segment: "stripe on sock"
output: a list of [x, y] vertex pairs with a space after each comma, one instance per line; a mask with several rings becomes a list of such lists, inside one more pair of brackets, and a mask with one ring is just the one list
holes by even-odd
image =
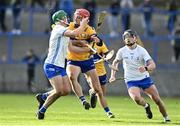
[[110, 111], [109, 107], [105, 107], [104, 109], [106, 113], [110, 112]]
[[46, 112], [46, 108], [43, 106], [42, 106], [39, 111], [39, 112], [44, 113]]

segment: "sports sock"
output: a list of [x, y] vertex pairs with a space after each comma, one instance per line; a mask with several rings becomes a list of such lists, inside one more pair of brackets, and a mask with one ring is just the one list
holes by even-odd
[[147, 108], [149, 106], [147, 102], [144, 107], [145, 108]]
[[46, 112], [46, 109], [43, 105], [39, 110], [39, 112], [44, 113]]
[[48, 91], [47, 93], [43, 93], [42, 95], [42, 99], [45, 101], [49, 95]]
[[105, 107], [104, 109], [106, 113], [110, 112], [110, 111], [109, 107]]
[[168, 115], [164, 117], [165, 120], [169, 120], [169, 119]]
[[86, 101], [85, 96], [80, 96], [79, 99], [80, 99], [82, 104]]

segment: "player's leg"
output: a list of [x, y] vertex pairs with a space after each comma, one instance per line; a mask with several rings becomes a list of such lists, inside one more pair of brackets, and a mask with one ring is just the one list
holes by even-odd
[[175, 52], [175, 61], [178, 61], [180, 54], [180, 48], [175, 46], [174, 48]]
[[95, 108], [97, 103], [97, 96], [95, 91], [94, 90], [92, 86], [92, 83], [90, 77], [88, 75], [84, 74], [88, 84], [89, 84], [90, 88], [89, 90], [90, 100], [90, 104], [91, 108]]
[[141, 95], [140, 92], [140, 88], [138, 87], [132, 87], [128, 88], [128, 91], [129, 95], [131, 98], [135, 103], [144, 107], [146, 112], [147, 117], [150, 119], [153, 117], [150, 107], [150, 106], [144, 99]]
[[[44, 70], [46, 77], [47, 75], [48, 81], [52, 78], [58, 75], [62, 75], [61, 74], [64, 76], [67, 75], [65, 69], [63, 69], [59, 67], [55, 66], [51, 64], [44, 64]], [[45, 93], [38, 93], [36, 96], [36, 98], [39, 103], [39, 109], [40, 109], [46, 100], [49, 95], [53, 93], [54, 93], [54, 89], [52, 89], [52, 90]], [[55, 69], [55, 71], [51, 71], [50, 69]], [[56, 71], [61, 71], [61, 73], [60, 73]], [[50, 82], [51, 86], [52, 86], [52, 85]]]
[[150, 87], [144, 90], [150, 97], [157, 105], [159, 109], [159, 110], [163, 116], [164, 117], [164, 121], [167, 122], [171, 121], [170, 120], [166, 111], [165, 106], [159, 95], [158, 91], [155, 85], [151, 85]]
[[103, 93], [104, 97], [105, 96], [107, 91], [106, 86], [107, 85], [101, 85], [101, 86]]
[[99, 79], [102, 91], [103, 91], [103, 94], [105, 97], [106, 93], [106, 89], [107, 79], [107, 75], [105, 74], [101, 76], [99, 76]]
[[[89, 81], [91, 89], [89, 90], [90, 98], [90, 103], [92, 108], [95, 108], [96, 107], [97, 99], [96, 92], [93, 90], [92, 85], [90, 81], [90, 77], [87, 78]], [[104, 97], [106, 94], [106, 86], [107, 78], [106, 74], [98, 77], [100, 82], [101, 87]]]
[[77, 66], [73, 65], [67, 65], [67, 73], [70, 79], [71, 84], [72, 88], [73, 91], [80, 100], [85, 109], [87, 110], [90, 108], [90, 104], [86, 101], [85, 95], [84, 97], [82, 89], [78, 81], [78, 77], [81, 71], [81, 68]]
[[[67, 81], [62, 80], [65, 78], [65, 80], [68, 79], [66, 71], [64, 68], [58, 67], [51, 64], [44, 64], [44, 70], [46, 75], [49, 80], [51, 85], [53, 88], [53, 90], [47, 93], [43, 94], [45, 95], [41, 95], [38, 96], [42, 99], [41, 100], [45, 101], [43, 105], [40, 108], [37, 114], [38, 119], [44, 119], [44, 114], [46, 111], [46, 110], [52, 103], [56, 101], [56, 99], [60, 97], [61, 96], [67, 95], [70, 90], [68, 87], [70, 87], [70, 85], [68, 86], [69, 83], [64, 84], [64, 82], [69, 82]], [[44, 99], [42, 98], [45, 97]], [[38, 98], [37, 100], [39, 101]], [[53, 68], [53, 72], [52, 70]], [[44, 94], [48, 94], [46, 95]]]
[[68, 76], [64, 76], [62, 77], [63, 83], [63, 92], [62, 96], [64, 96], [68, 95], [71, 91], [71, 86], [70, 81]]
[[40, 109], [49, 95], [50, 94], [55, 91], [53, 90], [51, 90], [51, 91], [43, 93], [39, 93], [35, 96], [39, 104], [38, 106], [40, 106], [38, 108]]
[[39, 110], [37, 114], [38, 119], [44, 119], [44, 115], [48, 107], [60, 97], [63, 93], [63, 83], [62, 78], [59, 74], [59, 76], [56, 76], [51, 79], [50, 78], [50, 82], [53, 88], [53, 90], [49, 95], [42, 106]]
[[31, 86], [32, 88], [32, 78], [33, 80], [32, 70], [30, 69], [27, 70], [28, 79], [27, 83], [28, 87], [28, 91], [31, 92], [32, 90]]
[[103, 107], [109, 118], [114, 118], [114, 116], [110, 110], [108, 106], [105, 98], [103, 94], [99, 80], [97, 73], [95, 69], [91, 69], [93, 70], [90, 70], [87, 72], [86, 73], [90, 78], [92, 86], [94, 90], [97, 94], [98, 95], [98, 99], [102, 107]]
[[[62, 82], [63, 86], [63, 87], [62, 91], [61, 96], [65, 96], [68, 95], [71, 90], [70, 82], [68, 76], [63, 76], [65, 77], [62, 77], [63, 84]], [[40, 109], [46, 100], [49, 95], [54, 94], [54, 89], [50, 91], [42, 94], [37, 94], [36, 97], [39, 102], [40, 106], [39, 104], [39, 109]]]

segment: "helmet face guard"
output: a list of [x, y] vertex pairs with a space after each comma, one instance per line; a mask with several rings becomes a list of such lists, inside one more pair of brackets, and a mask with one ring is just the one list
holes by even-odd
[[122, 37], [124, 42], [125, 42], [126, 45], [131, 46], [135, 44], [136, 43], [134, 39], [135, 36], [136, 38], [137, 34], [136, 32], [131, 30], [130, 28], [129, 30], [127, 30], [123, 33]]
[[134, 37], [135, 36], [136, 38], [137, 34], [136, 32], [131, 30], [131, 29], [128, 30], [124, 31], [123, 35], [122, 36], [123, 40], [125, 40], [127, 38]]

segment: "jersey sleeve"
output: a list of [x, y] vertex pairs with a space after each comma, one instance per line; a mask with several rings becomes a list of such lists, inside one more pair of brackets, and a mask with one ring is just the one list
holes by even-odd
[[65, 27], [59, 26], [61, 27], [55, 27], [55, 30], [54, 28], [56, 35], [61, 36], [63, 36], [65, 32], [65, 31], [69, 28]]
[[101, 52], [105, 54], [106, 53], [109, 51], [107, 47], [104, 43], [103, 41], [103, 44], [101, 48]]
[[115, 59], [118, 60], [122, 60], [122, 49], [119, 49], [117, 53], [116, 52], [116, 56]]
[[90, 36], [94, 34], [96, 34], [96, 32], [94, 28], [89, 26], [88, 27], [86, 32], [90, 35]]
[[143, 57], [145, 61], [146, 62], [151, 59], [152, 59], [150, 55], [149, 54], [146, 49], [143, 48]]
[[72, 22], [71, 21], [68, 27], [68, 29], [72, 30], [76, 28], [74, 28], [74, 23]]

